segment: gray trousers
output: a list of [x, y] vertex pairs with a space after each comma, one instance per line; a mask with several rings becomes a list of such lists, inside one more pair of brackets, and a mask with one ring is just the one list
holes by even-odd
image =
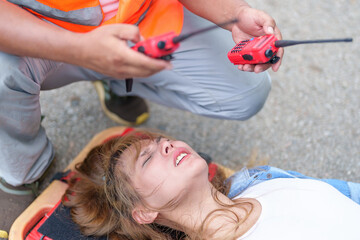
[[[227, 53], [235, 44], [232, 39], [231, 33], [220, 28], [208, 32], [195, 36], [181, 43], [180, 48], [174, 54], [173, 69], [165, 70], [150, 77], [134, 79], [133, 91], [129, 95], [136, 95], [154, 102], [168, 106], [193, 112], [204, 116], [227, 119], [245, 120], [256, 114], [262, 107], [267, 97], [271, 87], [270, 76], [265, 72], [257, 74], [239, 71], [227, 58]], [[0, 52], [0, 176], [14, 186], [32, 182], [39, 178], [53, 159], [54, 153], [53, 147], [40, 123], [41, 113], [39, 101], [40, 91], [58, 88], [79, 81], [108, 80], [114, 92], [120, 95], [126, 95], [124, 79], [115, 79], [87, 69], [64, 63], [26, 57], [19, 57]], [[185, 10], [185, 15], [183, 31], [185, 33], [209, 26], [211, 23]]]

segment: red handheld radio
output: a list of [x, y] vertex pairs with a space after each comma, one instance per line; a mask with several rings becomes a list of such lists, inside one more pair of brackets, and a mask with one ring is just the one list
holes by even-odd
[[272, 34], [266, 35], [239, 42], [237, 45], [228, 52], [228, 58], [234, 65], [253, 64], [271, 63], [272, 64], [276, 63], [281, 58], [275, 55], [280, 47], [285, 47], [300, 44], [320, 43], [337, 42], [352, 42], [352, 38], [338, 39], [313, 40], [299, 41], [283, 40], [279, 40]]
[[179, 48], [180, 44], [179, 41], [174, 41], [174, 38], [175, 40], [177, 36], [174, 32], [171, 32], [164, 34], [154, 37], [148, 39], [144, 41], [139, 42], [131, 48], [146, 55], [152, 58], [155, 58], [167, 60], [167, 61], [172, 59], [172, 55], [171, 55], [175, 50]]
[[[155, 58], [161, 59], [169, 61], [173, 58], [172, 53], [179, 48], [180, 42], [190, 37], [213, 29], [233, 23], [237, 22], [237, 19], [236, 19], [220, 24], [201, 29], [190, 33], [181, 35], [177, 35], [173, 32], [171, 32], [157, 36], [149, 38], [143, 41], [137, 43], [131, 48], [146, 55], [150, 57]], [[133, 78], [126, 78], [126, 92], [130, 92], [132, 88]]]

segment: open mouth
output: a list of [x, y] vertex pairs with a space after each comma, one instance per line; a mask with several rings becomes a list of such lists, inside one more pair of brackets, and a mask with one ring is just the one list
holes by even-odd
[[189, 154], [187, 153], [182, 153], [178, 155], [175, 162], [175, 166], [178, 166], [183, 159]]

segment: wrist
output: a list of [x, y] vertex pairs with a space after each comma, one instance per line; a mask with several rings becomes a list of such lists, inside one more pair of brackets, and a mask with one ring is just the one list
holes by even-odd
[[235, 15], [237, 18], [241, 18], [241, 17], [244, 13], [244, 11], [247, 11], [245, 10], [251, 8], [251, 6], [245, 2], [244, 3], [238, 6], [234, 11], [235, 11]]
[[237, 25], [238, 25], [241, 20], [242, 16], [243, 15], [245, 10], [251, 8], [246, 2], [244, 2], [240, 4], [237, 4], [236, 8], [233, 8], [233, 13], [229, 16], [232, 16], [232, 18], [228, 20], [236, 19], [239, 21], [237, 22], [227, 26], [226, 29], [229, 29], [227, 30], [232, 31], [233, 27]]
[[57, 52], [56, 56], [54, 60], [77, 65], [82, 62], [85, 55], [85, 51], [84, 53], [83, 48], [82, 37], [83, 33], [77, 33], [69, 31], [64, 31], [66, 32], [63, 32], [60, 40], [56, 45], [56, 52]]

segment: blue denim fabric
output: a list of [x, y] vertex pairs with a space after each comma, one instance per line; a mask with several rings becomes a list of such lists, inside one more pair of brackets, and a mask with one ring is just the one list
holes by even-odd
[[289, 178], [312, 179], [322, 181], [328, 183], [334, 187], [343, 194], [351, 199], [360, 205], [360, 183], [347, 182], [342, 180], [334, 179], [321, 179], [309, 177], [297, 172], [293, 171], [286, 171], [275, 167], [267, 166], [258, 166], [260, 167], [250, 169], [244, 168], [227, 179], [227, 181], [231, 181], [231, 186], [230, 191], [227, 197], [233, 198], [241, 193], [249, 187], [253, 186], [264, 181], [279, 178]]

